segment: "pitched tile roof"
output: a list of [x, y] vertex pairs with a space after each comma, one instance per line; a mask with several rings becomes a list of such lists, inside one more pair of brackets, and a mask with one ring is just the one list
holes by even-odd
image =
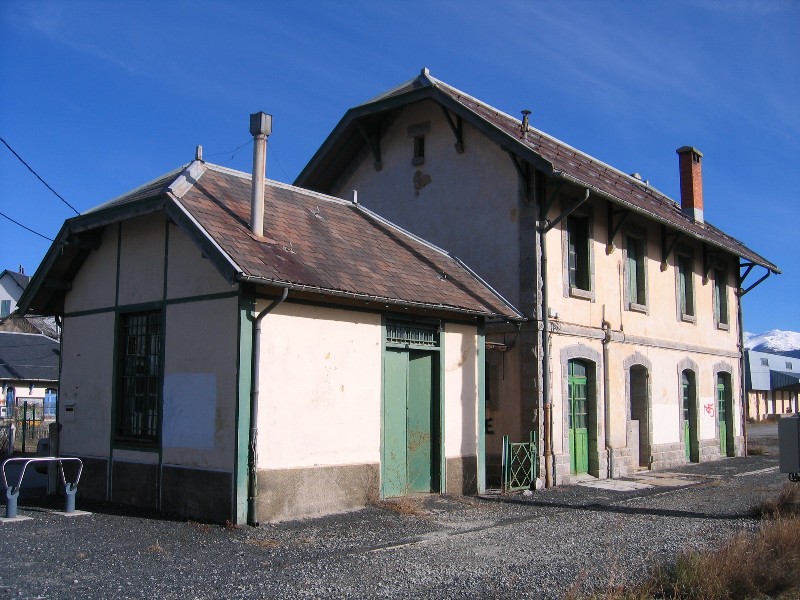
[[59, 347], [58, 342], [43, 335], [11, 332], [0, 332], [0, 379], [7, 380], [34, 381], [58, 381]]
[[723, 249], [737, 256], [779, 273], [778, 267], [737, 240], [707, 222], [699, 223], [686, 216], [675, 201], [651, 186], [600, 161], [531, 126], [526, 135], [522, 135], [519, 120], [433, 77], [425, 68], [420, 75], [349, 111], [299, 176], [295, 183], [313, 189], [326, 189], [331, 181], [331, 173], [335, 173], [347, 158], [336, 156], [337, 166], [325, 169], [325, 160], [342, 149], [353, 150], [353, 141], [346, 142], [344, 133], [356, 119], [394, 109], [403, 104], [431, 98], [458, 112], [484, 131], [492, 134], [495, 140], [511, 149], [524, 152], [526, 157], [536, 159], [536, 164], [552, 175], [591, 189], [594, 193], [632, 210], [655, 219], [669, 227]]
[[249, 229], [251, 175], [196, 160], [181, 170], [177, 170], [66, 222], [34, 278], [34, 289], [19, 301], [24, 310], [59, 312], [55, 294], [40, 287], [45, 278], [70, 279], [78, 271], [72, 263], [84, 260], [68, 242], [73, 236], [134, 215], [162, 210], [187, 231], [231, 281], [286, 287], [294, 291], [360, 301], [468, 314], [522, 319], [522, 315], [455, 257], [392, 224], [359, 205], [293, 186], [266, 180], [264, 237], [255, 237]]
[[0, 278], [7, 276], [11, 278], [20, 288], [24, 289], [27, 285], [30, 280], [29, 276], [10, 270], [3, 270], [0, 274]]

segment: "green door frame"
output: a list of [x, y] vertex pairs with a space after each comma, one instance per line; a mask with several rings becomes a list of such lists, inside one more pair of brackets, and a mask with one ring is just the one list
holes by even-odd
[[692, 370], [687, 369], [681, 372], [682, 407], [683, 415], [683, 435], [686, 455], [686, 459], [691, 462], [699, 462], [699, 451], [697, 429], [697, 403], [696, 376]]
[[583, 361], [575, 360], [570, 360], [568, 364], [569, 425], [570, 463], [571, 473], [576, 474], [589, 473], [589, 439], [588, 430], [589, 420], [588, 367]]

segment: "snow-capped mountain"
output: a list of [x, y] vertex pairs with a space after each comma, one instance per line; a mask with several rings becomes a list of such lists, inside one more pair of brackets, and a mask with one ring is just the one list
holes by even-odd
[[800, 358], [800, 333], [791, 331], [783, 331], [775, 329], [757, 335], [746, 332], [744, 334], [744, 342], [745, 348], [760, 352], [765, 352], [785, 355]]

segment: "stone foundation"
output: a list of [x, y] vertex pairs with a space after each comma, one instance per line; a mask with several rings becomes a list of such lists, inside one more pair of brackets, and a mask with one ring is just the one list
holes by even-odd
[[477, 493], [477, 458], [474, 456], [467, 456], [463, 457], [446, 458], [446, 486], [445, 493], [452, 494], [469, 495]]

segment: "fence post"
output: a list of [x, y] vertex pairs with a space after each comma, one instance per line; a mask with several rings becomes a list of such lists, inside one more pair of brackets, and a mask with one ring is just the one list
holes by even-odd
[[12, 419], [8, 426], [9, 427], [8, 440], [8, 446], [7, 453], [9, 457], [13, 456], [15, 445], [15, 431], [16, 429], [14, 420]]

